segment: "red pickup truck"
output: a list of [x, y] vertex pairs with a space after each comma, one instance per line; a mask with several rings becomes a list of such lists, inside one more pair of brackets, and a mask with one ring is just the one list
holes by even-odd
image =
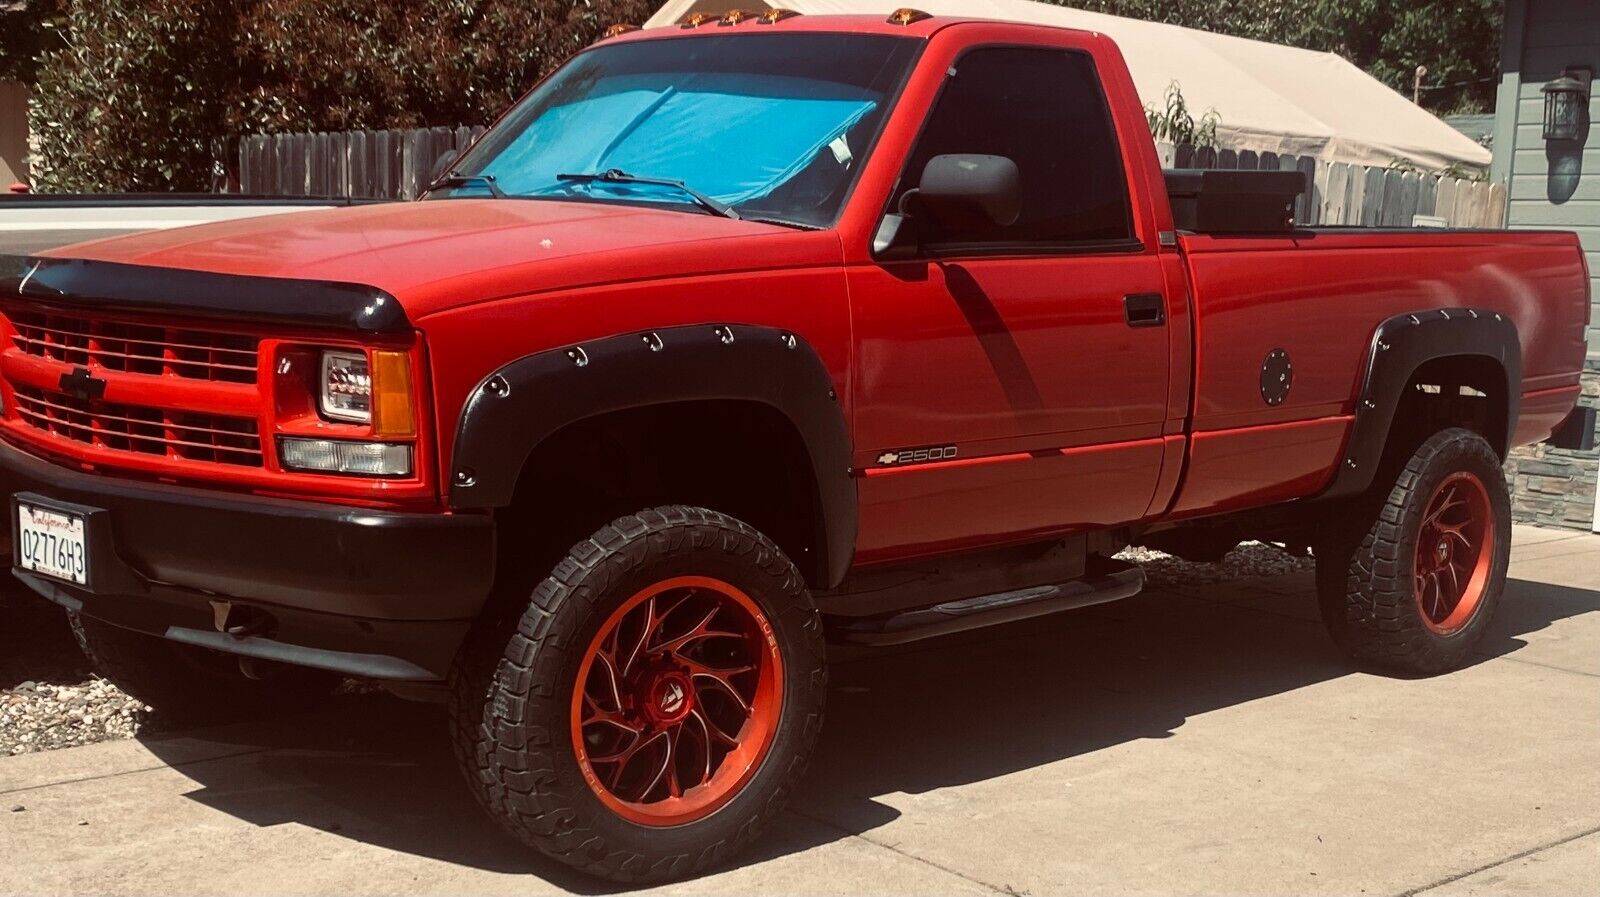
[[15, 575], [70, 611], [84, 648], [109, 678], [169, 713], [312, 700], [343, 676], [365, 677], [406, 696], [448, 700], [461, 766], [483, 806], [520, 840], [570, 864], [621, 881], [659, 880], [705, 870], [747, 844], [800, 784], [823, 716], [826, 642], [892, 644], [1112, 600], [1139, 590], [1140, 571], [1114, 557], [1131, 543], [1214, 558], [1245, 537], [1314, 549], [1328, 629], [1360, 661], [1418, 674], [1448, 670], [1481, 637], [1502, 591], [1511, 536], [1501, 462], [1511, 446], [1594, 431], [1592, 411], [1576, 410], [1588, 301], [1584, 256], [1571, 233], [1299, 229], [1289, 218], [1299, 182], [1268, 175], [1162, 171], [1132, 81], [1113, 42], [1093, 33], [898, 12], [889, 19], [797, 16], [776, 10], [645, 32], [619, 29], [542, 81], [417, 202], [324, 210], [110, 239], [5, 262], [0, 270], [0, 484], [10, 496]]

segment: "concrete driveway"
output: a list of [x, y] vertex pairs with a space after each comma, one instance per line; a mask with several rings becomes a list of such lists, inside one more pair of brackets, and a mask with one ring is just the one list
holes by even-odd
[[[1307, 575], [1154, 591], [1124, 602], [896, 652], [846, 656], [836, 665], [828, 725], [806, 792], [738, 868], [667, 890], [698, 893], [1055, 893], [1600, 894], [1600, 537], [1518, 528], [1506, 600], [1478, 663], [1439, 679], [1403, 680], [1355, 672], [1322, 635]], [[600, 886], [521, 852], [482, 818], [455, 777], [438, 709], [367, 695], [318, 715], [140, 742], [117, 742], [0, 759], [0, 893], [596, 893]]]

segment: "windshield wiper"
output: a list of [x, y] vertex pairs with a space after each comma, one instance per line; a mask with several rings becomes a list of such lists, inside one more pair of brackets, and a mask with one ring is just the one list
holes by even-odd
[[566, 174], [556, 174], [557, 179], [561, 181], [584, 183], [602, 182], [609, 183], [640, 184], [670, 187], [692, 198], [697, 204], [714, 213], [735, 220], [741, 220], [739, 213], [731, 207], [691, 187], [679, 180], [656, 178], [633, 175], [616, 168], [596, 173]]
[[815, 231], [824, 229], [822, 226], [800, 222], [782, 218], [770, 217], [746, 217], [742, 220], [758, 223], [771, 224], [806, 231]]
[[507, 194], [498, 186], [495, 176], [491, 175], [447, 175], [432, 183], [423, 191], [424, 195], [439, 189], [474, 186], [480, 185], [486, 188], [493, 197], [499, 199], [506, 198]]

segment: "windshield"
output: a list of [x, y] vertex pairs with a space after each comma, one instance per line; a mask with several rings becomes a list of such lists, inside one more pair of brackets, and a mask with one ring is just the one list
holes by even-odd
[[730, 207], [743, 217], [820, 227], [832, 224], [921, 42], [911, 39], [873, 35], [807, 33], [776, 35], [735, 35], [636, 41], [598, 47], [575, 57], [512, 110], [452, 171], [461, 176], [433, 196], [484, 196], [489, 185], [467, 178], [488, 176], [506, 196], [657, 204], [702, 214], [707, 210], [694, 196], [670, 185], [633, 183], [623, 178], [562, 178], [558, 176], [614, 172], [632, 177], [674, 181]]

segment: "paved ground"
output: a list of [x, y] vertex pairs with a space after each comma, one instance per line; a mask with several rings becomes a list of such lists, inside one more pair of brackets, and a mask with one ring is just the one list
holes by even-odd
[[[672, 890], [699, 893], [1055, 893], [1600, 894], [1600, 537], [1519, 528], [1506, 601], [1478, 663], [1442, 678], [1406, 681], [1354, 672], [1322, 636], [1305, 574], [1204, 587], [1172, 587], [1112, 605], [896, 652], [842, 658], [836, 669], [827, 733], [806, 794], [741, 867]], [[102, 744], [0, 759], [0, 893], [517, 893], [596, 892], [596, 885], [523, 854], [480, 817], [454, 776], [438, 710], [373, 696], [346, 704], [340, 713], [173, 737]]]

